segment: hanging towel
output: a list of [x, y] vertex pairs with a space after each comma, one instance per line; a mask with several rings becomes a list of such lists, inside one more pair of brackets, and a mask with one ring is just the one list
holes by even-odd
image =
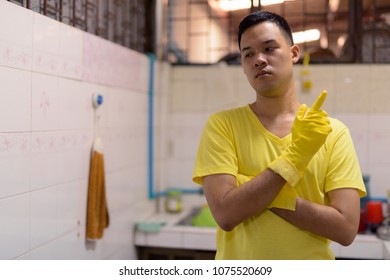
[[104, 158], [102, 150], [102, 144], [100, 138], [96, 138], [92, 152], [92, 156], [91, 161], [89, 179], [88, 195], [87, 208], [87, 224], [86, 235], [87, 239], [92, 240], [96, 240], [102, 238], [104, 229], [108, 227], [109, 223], [109, 216], [107, 207], [105, 187], [105, 179], [104, 162]]

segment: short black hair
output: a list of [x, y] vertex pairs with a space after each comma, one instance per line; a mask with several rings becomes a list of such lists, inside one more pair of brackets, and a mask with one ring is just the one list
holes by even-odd
[[292, 29], [285, 18], [277, 14], [271, 12], [265, 11], [257, 11], [250, 14], [243, 19], [239, 25], [238, 34], [238, 45], [241, 50], [241, 38], [243, 33], [250, 27], [263, 22], [271, 22], [277, 25], [288, 40], [291, 46], [295, 44], [294, 43], [292, 33]]

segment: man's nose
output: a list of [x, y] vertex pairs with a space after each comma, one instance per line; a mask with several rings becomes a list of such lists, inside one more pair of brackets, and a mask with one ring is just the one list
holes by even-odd
[[257, 68], [258, 67], [262, 67], [266, 66], [268, 62], [267, 61], [264, 55], [265, 54], [258, 53], [260, 54], [257, 54], [254, 62], [254, 66]]

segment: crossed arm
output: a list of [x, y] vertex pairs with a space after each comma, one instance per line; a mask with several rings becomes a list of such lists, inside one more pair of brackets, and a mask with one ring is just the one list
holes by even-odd
[[[236, 177], [226, 174], [220, 174], [210, 175], [203, 178], [203, 185], [206, 198], [210, 208], [217, 223], [223, 230], [229, 231], [248, 218], [264, 211], [267, 207], [277, 195], [286, 182], [280, 175], [269, 169], [267, 169], [256, 177], [240, 186], [236, 188]], [[360, 201], [358, 191], [354, 189], [346, 188], [334, 190], [329, 192], [329, 205], [320, 205], [301, 198], [297, 196], [295, 212], [279, 208], [270, 208], [272, 212], [284, 219], [288, 222], [298, 227], [337, 242], [345, 246], [351, 244], [355, 237], [358, 229], [360, 210]]]

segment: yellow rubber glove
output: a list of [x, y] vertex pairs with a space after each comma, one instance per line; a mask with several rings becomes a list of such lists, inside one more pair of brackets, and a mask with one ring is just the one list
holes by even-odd
[[293, 188], [290, 184], [286, 183], [279, 192], [277, 196], [275, 198], [271, 203], [271, 204], [267, 206], [268, 209], [273, 208], [280, 208], [295, 211], [297, 194], [295, 188]]
[[332, 131], [327, 113], [320, 109], [327, 96], [327, 92], [323, 91], [310, 109], [304, 104], [301, 105], [298, 111], [292, 127], [292, 142], [290, 146], [282, 152], [281, 156], [272, 162], [269, 167], [271, 169], [283, 177], [291, 186], [295, 186], [302, 177], [307, 166], [312, 158], [324, 143], [328, 135]]
[[[271, 204], [266, 207], [269, 209], [274, 207], [276, 208], [280, 208], [294, 211], [295, 210], [296, 202], [296, 198], [297, 194], [295, 189], [291, 187], [288, 183], [286, 183], [275, 198], [271, 203]], [[247, 176], [242, 174], [238, 174], [237, 177], [237, 185], [239, 186], [253, 179], [254, 177]]]

